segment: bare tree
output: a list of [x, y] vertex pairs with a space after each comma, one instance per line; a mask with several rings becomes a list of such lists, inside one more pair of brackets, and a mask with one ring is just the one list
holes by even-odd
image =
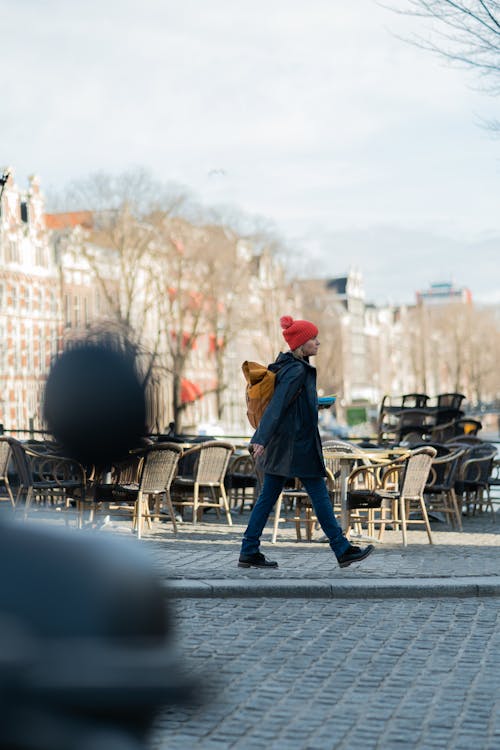
[[228, 385], [227, 360], [227, 352], [234, 339], [249, 320], [250, 314], [246, 301], [249, 291], [251, 272], [251, 263], [245, 252], [240, 252], [240, 239], [236, 233], [227, 227], [212, 224], [204, 227], [206, 239], [205, 256], [207, 267], [207, 284], [206, 317], [207, 331], [215, 359], [216, 375], [215, 391], [217, 402], [217, 415], [219, 420], [223, 419], [225, 403], [223, 396]]
[[297, 282], [301, 304], [301, 315], [306, 319], [312, 320], [318, 326], [321, 345], [320, 358], [318, 364], [318, 388], [329, 394], [343, 395], [343, 349], [341, 315], [339, 306], [336, 301], [336, 295], [328, 290], [324, 279], [311, 279]]
[[399, 14], [408, 15], [428, 20], [428, 31], [425, 36], [419, 33], [411, 34], [406, 40], [419, 47], [445, 58], [450, 61], [474, 70], [489, 91], [496, 95], [500, 90], [500, 3], [493, 0], [405, 0], [403, 6], [383, 3], [380, 4]]
[[[177, 195], [154, 180], [146, 171], [135, 170], [117, 175], [98, 173], [72, 184], [67, 190], [65, 208], [80, 209], [77, 214], [66, 213], [61, 216], [63, 227], [54, 239], [59, 254], [70, 251], [86, 262], [102, 302], [101, 315], [90, 322], [101, 332], [104, 327], [122, 340], [128, 342], [138, 351], [141, 372], [150, 392], [150, 426], [158, 425], [162, 408], [158, 394], [162, 387], [161, 338], [157, 301], [157, 273], [150, 259], [158, 237], [153, 219], [161, 208], [162, 216], [171, 216], [178, 212], [184, 201], [184, 194]], [[74, 219], [82, 218], [83, 226], [73, 227]], [[63, 216], [67, 216], [67, 227], [64, 228]]]
[[500, 378], [497, 365], [500, 346], [500, 326], [492, 311], [461, 303], [452, 303], [446, 306], [430, 307], [421, 304], [414, 309], [408, 319], [408, 334], [412, 346], [415, 384], [425, 392], [436, 393], [450, 391], [463, 392], [470, 401], [495, 400], [500, 392]]

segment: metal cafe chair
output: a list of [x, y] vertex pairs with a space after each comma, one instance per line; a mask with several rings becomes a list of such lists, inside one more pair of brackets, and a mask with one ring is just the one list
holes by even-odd
[[257, 478], [254, 459], [251, 454], [244, 454], [236, 457], [230, 463], [225, 478], [225, 487], [229, 494], [230, 505], [235, 508], [239, 506], [239, 513], [241, 514], [247, 501], [253, 506], [255, 499], [255, 491], [257, 484]]
[[0, 480], [4, 485], [7, 493], [7, 497], [13, 509], [15, 508], [15, 500], [10, 483], [9, 472], [11, 470], [13, 457], [11, 444], [9, 438], [2, 436], [0, 439]]
[[428, 479], [424, 489], [424, 496], [429, 511], [436, 511], [442, 513], [455, 529], [462, 530], [461, 509], [458, 502], [455, 490], [455, 483], [461, 460], [465, 453], [465, 449], [458, 448], [446, 455], [437, 455], [433, 458]]
[[461, 463], [454, 489], [461, 499], [461, 504], [468, 515], [476, 513], [477, 509], [482, 510], [483, 505], [489, 506], [494, 519], [493, 507], [488, 493], [489, 483], [494, 461], [497, 455], [496, 448], [484, 442], [482, 445], [468, 446], [468, 450]]
[[24, 501], [24, 518], [26, 519], [30, 511], [41, 506], [63, 510], [70, 510], [72, 500], [76, 504], [85, 496], [86, 488], [86, 473], [84, 467], [78, 462], [68, 457], [33, 450], [16, 439], [8, 437], [1, 437], [1, 442], [8, 441], [11, 448], [11, 454], [17, 475], [18, 484], [15, 501], [16, 509]]

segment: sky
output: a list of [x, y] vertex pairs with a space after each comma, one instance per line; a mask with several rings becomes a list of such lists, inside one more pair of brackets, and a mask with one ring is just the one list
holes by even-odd
[[417, 20], [393, 13], [373, 0], [166, 0], [0, 0], [0, 58], [3, 82], [0, 103], [0, 166], [12, 166], [18, 186], [26, 188], [29, 174], [37, 174], [46, 193], [60, 193], [67, 184], [101, 170], [113, 174], [140, 166], [162, 181], [183, 184], [201, 204], [269, 219], [294, 253], [289, 265], [295, 272], [310, 276], [341, 276], [354, 267], [363, 273], [367, 302], [412, 303], [416, 291], [446, 280], [470, 288], [476, 301], [500, 303], [500, 285], [497, 272], [500, 243], [500, 142], [480, 123], [498, 116], [498, 101], [480, 89], [470, 71], [455, 68], [400, 39], [422, 28]]

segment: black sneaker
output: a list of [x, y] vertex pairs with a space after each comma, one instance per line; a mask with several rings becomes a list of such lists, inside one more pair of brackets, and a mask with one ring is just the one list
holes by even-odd
[[354, 545], [350, 545], [350, 547], [338, 558], [338, 562], [340, 567], [347, 567], [353, 563], [358, 562], [366, 558], [374, 549], [373, 545], [368, 545], [367, 547], [363, 548]]
[[253, 567], [264, 568], [278, 568], [278, 562], [266, 559], [264, 555], [260, 551], [249, 555], [240, 554], [238, 565], [238, 567], [247, 568]]

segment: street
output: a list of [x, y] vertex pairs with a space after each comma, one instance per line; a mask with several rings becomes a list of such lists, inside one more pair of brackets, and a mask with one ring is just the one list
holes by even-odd
[[449, 748], [453, 750], [497, 750], [500, 746], [500, 600], [496, 597], [483, 598], [336, 600], [312, 599], [184, 599], [176, 601], [178, 645], [185, 663], [207, 696], [200, 706], [167, 709], [159, 717], [149, 746], [153, 750], [199, 747], [292, 750], [316, 750], [364, 748]]

